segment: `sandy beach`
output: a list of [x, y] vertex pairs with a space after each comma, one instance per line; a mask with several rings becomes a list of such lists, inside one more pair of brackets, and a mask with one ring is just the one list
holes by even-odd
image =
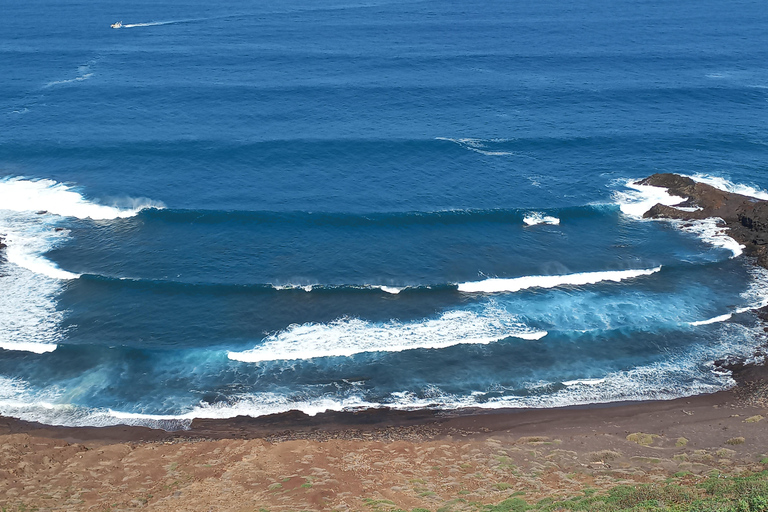
[[85, 428], [52, 427], [5, 418], [0, 421], [0, 506], [7, 510], [125, 510], [129, 509], [231, 511], [262, 510], [477, 510], [486, 505], [562, 500], [603, 492], [620, 485], [685, 483], [690, 486], [717, 475], [743, 475], [762, 471], [768, 463], [768, 434], [764, 417], [768, 417], [768, 385], [764, 366], [734, 369], [738, 385], [729, 391], [674, 400], [546, 410], [460, 411], [447, 414], [431, 411], [400, 412], [377, 410], [354, 413], [328, 413], [310, 417], [297, 412], [261, 418], [195, 421], [189, 431], [169, 432], [133, 427]]

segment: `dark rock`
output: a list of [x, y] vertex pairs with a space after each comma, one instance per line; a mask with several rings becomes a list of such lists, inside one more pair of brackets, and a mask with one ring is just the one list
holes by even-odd
[[696, 182], [692, 179], [674, 174], [655, 174], [642, 180], [637, 184], [654, 186], [666, 188], [670, 194], [686, 199], [677, 206], [695, 206], [702, 209], [691, 212], [685, 211], [672, 206], [657, 204], [644, 214], [644, 218], [675, 219], [689, 221], [711, 218], [721, 218], [725, 227], [729, 228], [729, 235], [745, 247], [746, 254], [755, 257], [759, 265], [768, 268], [768, 201], [721, 190], [706, 184]]

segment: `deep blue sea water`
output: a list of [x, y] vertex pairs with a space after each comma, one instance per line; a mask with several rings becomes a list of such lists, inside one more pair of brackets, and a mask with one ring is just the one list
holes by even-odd
[[713, 360], [727, 355], [748, 356], [766, 340], [752, 310], [768, 303], [768, 274], [754, 267], [714, 221], [688, 226], [640, 219], [642, 210], [667, 197], [630, 183], [655, 172], [682, 173], [727, 189], [768, 199], [768, 4], [760, 1], [688, 1], [481, 2], [293, 1], [269, 3], [178, 1], [173, 3], [35, 0], [0, 4], [0, 233], [8, 246], [0, 255], [0, 414], [55, 424], [96, 425], [124, 423], [181, 428], [194, 418], [365, 407], [546, 407], [623, 400], [663, 399], [714, 391], [732, 385], [729, 375], [713, 371]]

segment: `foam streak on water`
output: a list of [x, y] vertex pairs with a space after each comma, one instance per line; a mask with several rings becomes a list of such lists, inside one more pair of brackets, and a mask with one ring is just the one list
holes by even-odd
[[617, 282], [642, 276], [650, 275], [660, 271], [661, 266], [650, 269], [644, 269], [617, 271], [590, 272], [562, 275], [540, 276], [527, 276], [516, 278], [491, 278], [480, 281], [460, 283], [458, 287], [459, 291], [470, 293], [485, 293], [514, 292], [531, 288], [552, 288], [560, 286], [578, 286], [608, 281]]
[[439, 349], [461, 344], [487, 344], [511, 337], [534, 340], [544, 337], [547, 332], [534, 330], [519, 322], [515, 316], [500, 308], [491, 306], [479, 313], [459, 310], [444, 313], [437, 318], [411, 322], [390, 321], [385, 323], [376, 323], [354, 318], [343, 318], [327, 324], [310, 323], [292, 326], [266, 338], [263, 343], [252, 350], [228, 353], [229, 359], [246, 362], [255, 362], [347, 356], [368, 352], [396, 352], [415, 349]]

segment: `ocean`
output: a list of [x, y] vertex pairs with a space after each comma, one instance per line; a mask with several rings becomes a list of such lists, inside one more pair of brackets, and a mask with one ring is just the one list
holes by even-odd
[[755, 197], [768, 199], [768, 6], [763, 2], [585, 0], [581, 2], [302, 0], [268, 3], [180, 1], [172, 3], [32, 0], [0, 6], [0, 234], [7, 247], [0, 252], [0, 414], [55, 425], [144, 425], [168, 429], [187, 428], [193, 419], [384, 407], [411, 409], [552, 407], [618, 401], [667, 399], [727, 389], [734, 381], [712, 363], [723, 356], [750, 357], [766, 338], [754, 309], [768, 304], [768, 272], [753, 265], [714, 220], [685, 224], [641, 219], [644, 211], [668, 195], [632, 183], [655, 172], [673, 172]]

